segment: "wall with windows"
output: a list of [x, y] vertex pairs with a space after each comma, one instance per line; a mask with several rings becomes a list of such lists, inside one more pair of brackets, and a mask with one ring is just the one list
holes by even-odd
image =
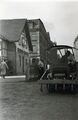
[[[37, 59], [41, 59], [41, 60], [44, 64], [45, 68], [47, 63], [47, 62], [51, 64], [52, 60], [53, 61], [55, 60], [51, 59], [53, 57], [51, 56], [56, 57], [55, 55], [56, 51], [55, 52], [51, 54], [51, 53], [48, 54], [46, 50], [48, 48], [48, 44], [52, 45], [50, 44], [51, 42], [50, 41], [49, 32], [48, 34], [44, 26], [44, 25], [40, 19], [35, 19], [37, 20], [30, 20], [28, 21], [30, 34], [31, 40], [33, 47], [33, 51], [30, 55], [31, 59], [30, 60], [31, 66], [35, 65], [33, 64], [36, 63]], [[32, 76], [34, 74], [32, 69], [31, 68], [32, 72]]]
[[48, 41], [49, 38], [45, 28], [44, 25], [40, 19], [35, 19], [37, 20], [33, 19], [35, 20], [29, 20], [28, 25], [29, 23], [29, 29], [32, 43], [33, 47], [33, 52], [31, 55], [32, 62], [34, 58], [38, 58], [41, 59], [46, 65], [46, 51], [48, 44], [49, 39]]
[[31, 40], [33, 47], [33, 53], [39, 53], [39, 32], [37, 31], [33, 31], [35, 32], [31, 31], [30, 34]]
[[39, 20], [33, 19], [35, 20], [28, 20], [29, 30], [32, 44], [33, 48], [33, 52], [31, 53], [30, 54], [30, 59], [31, 65], [33, 63], [34, 59], [40, 56], [39, 43]]
[[16, 59], [17, 69], [16, 67], [17, 74], [25, 75], [28, 68], [29, 62], [29, 54], [25, 52], [21, 51], [23, 50], [17, 49], [17, 51], [16, 55], [17, 55]]
[[29, 61], [29, 53], [24, 50], [26, 48], [22, 49], [24, 48], [21, 49], [16, 43], [7, 43], [8, 51], [7, 55], [8, 53], [8, 58], [10, 65], [11, 69], [10, 67], [12, 74], [23, 75], [25, 74], [28, 67]]
[[8, 67], [9, 65], [9, 70], [8, 75], [15, 75], [16, 74], [21, 75], [26, 74], [26, 72], [29, 68], [29, 47], [27, 37], [24, 30], [23, 30], [20, 36], [20, 38], [18, 42], [10, 42], [7, 40], [0, 39], [0, 57], [2, 57], [6, 59], [7, 59]]
[[28, 67], [29, 65], [29, 48], [28, 43], [25, 32], [23, 31], [20, 36], [19, 42], [14, 43], [16, 44], [16, 62], [17, 66], [16, 69], [16, 73], [22, 75], [26, 74], [26, 71], [30, 68]]
[[48, 53], [47, 50], [48, 47], [53, 45], [53, 41], [52, 43], [50, 40], [49, 32], [47, 32], [44, 26], [44, 25], [40, 19], [35, 19], [37, 20], [30, 20], [28, 21], [30, 34], [33, 47], [33, 53], [29, 54], [31, 55], [31, 60], [30, 60], [32, 64], [34, 60], [35, 62], [35, 58], [38, 58], [42, 60], [46, 67], [46, 64], [50, 64], [50, 65], [54, 63], [52, 62], [55, 62], [57, 56], [57, 52], [55, 51], [50, 50]]
[[[9, 69], [7, 73], [9, 75], [17, 73], [16, 72], [16, 58], [15, 60], [16, 56], [16, 49], [15, 44], [10, 42], [6, 40], [0, 39], [0, 58], [3, 58], [6, 60], [8, 65]], [[2, 59], [0, 59], [0, 60], [1, 60]]]
[[0, 39], [0, 57], [4, 57], [2, 58], [7, 59], [7, 41]]
[[33, 48], [33, 52], [31, 53], [30, 54], [31, 59], [31, 63], [33, 63], [33, 61], [35, 58], [40, 56], [39, 41], [39, 31], [30, 31], [30, 35]]
[[28, 53], [29, 50], [28, 43], [25, 32], [24, 30], [21, 34], [18, 44], [20, 48], [21, 46], [21, 50], [23, 48], [26, 52], [26, 49]]

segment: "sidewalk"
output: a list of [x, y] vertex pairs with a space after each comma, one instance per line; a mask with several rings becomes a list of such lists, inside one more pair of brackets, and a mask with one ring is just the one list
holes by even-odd
[[26, 81], [26, 76], [24, 75], [22, 76], [6, 76], [5, 79], [1, 78], [1, 75], [0, 78], [0, 82], [21, 82]]

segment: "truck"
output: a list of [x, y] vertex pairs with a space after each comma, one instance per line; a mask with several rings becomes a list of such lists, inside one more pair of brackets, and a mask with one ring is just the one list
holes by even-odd
[[45, 88], [49, 91], [47, 92], [58, 91], [69, 91], [76, 92], [78, 88], [78, 63], [75, 58], [74, 49], [77, 49], [71, 46], [65, 45], [54, 45], [56, 46], [49, 47], [47, 50], [47, 51], [52, 50], [56, 50], [57, 54], [56, 60], [53, 60], [56, 62], [52, 62], [51, 67], [50, 65], [50, 69], [45, 69], [45, 72], [44, 73], [38, 81], [38, 82], [40, 85], [40, 91], [43, 91], [45, 85], [47, 87]]

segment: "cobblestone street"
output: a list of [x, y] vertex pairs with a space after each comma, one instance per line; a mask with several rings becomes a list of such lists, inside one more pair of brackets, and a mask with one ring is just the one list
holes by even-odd
[[55, 94], [57, 93], [48, 94], [47, 92], [43, 93], [40, 92], [39, 88], [40, 86], [35, 82], [0, 82], [0, 120], [77, 120], [78, 118], [78, 94], [72, 95], [74, 94], [59, 94], [61, 93]]

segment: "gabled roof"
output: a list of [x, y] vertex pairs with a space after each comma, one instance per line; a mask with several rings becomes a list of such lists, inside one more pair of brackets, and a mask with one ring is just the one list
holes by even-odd
[[0, 38], [7, 40], [10, 42], [14, 42], [18, 41], [23, 30], [25, 28], [26, 35], [28, 39], [27, 38], [28, 42], [30, 51], [31, 49], [32, 51], [32, 46], [29, 32], [28, 28], [27, 21], [26, 19], [12, 19], [10, 20], [0, 20]]

